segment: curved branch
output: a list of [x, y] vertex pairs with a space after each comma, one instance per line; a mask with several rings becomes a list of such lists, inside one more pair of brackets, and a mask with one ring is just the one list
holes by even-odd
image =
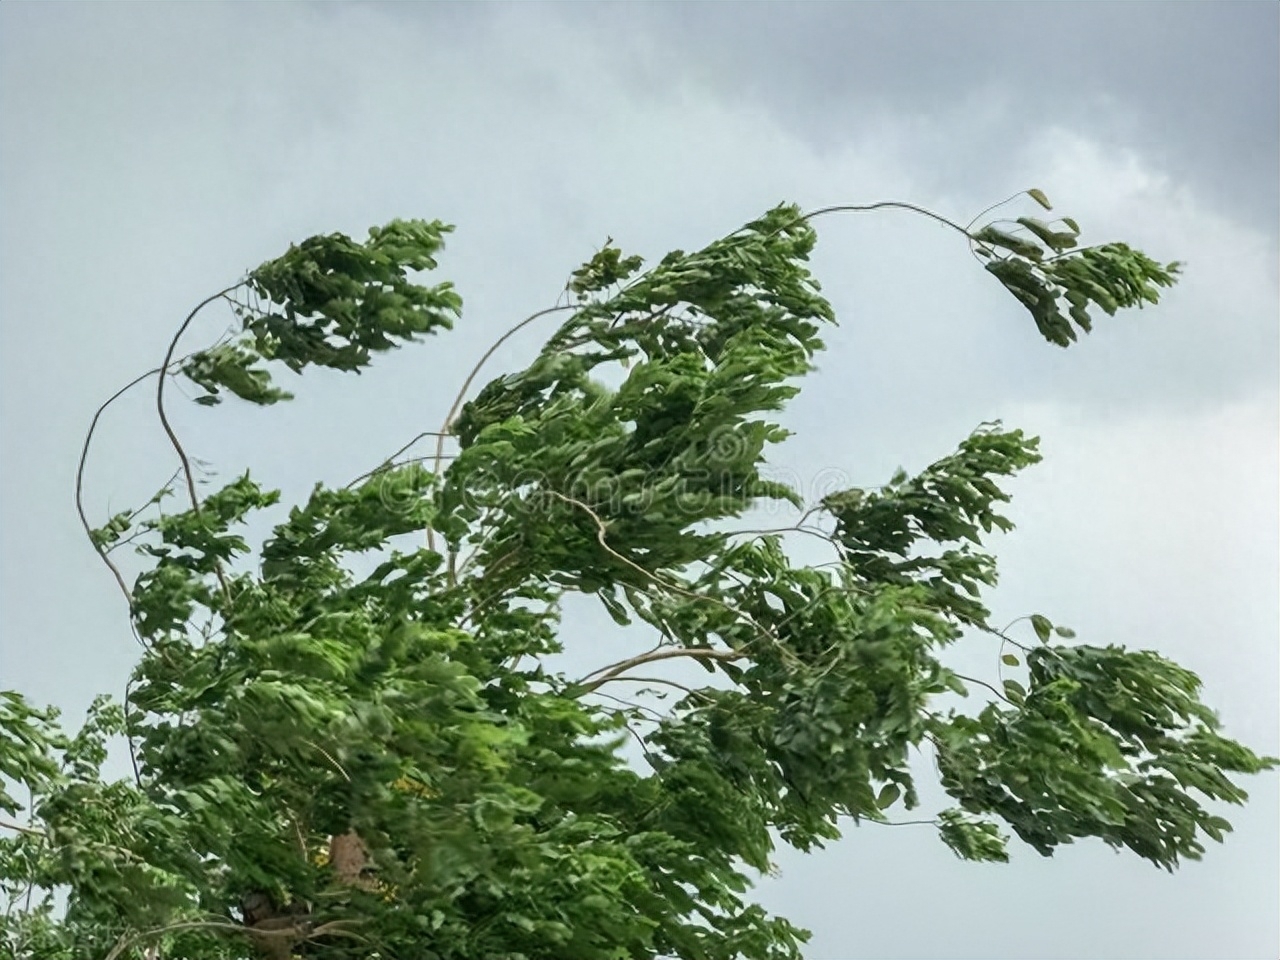
[[[161, 368], [157, 367], [140, 375], [118, 390], [107, 400], [98, 407], [94, 414], [84, 439], [76, 473], [75, 492], [75, 503], [82, 526], [90, 540], [114, 574], [127, 600], [132, 603], [131, 594], [124, 582], [119, 570], [106, 557], [102, 548], [98, 546], [92, 535], [93, 529], [89, 523], [83, 503], [83, 483], [88, 454], [99, 420], [108, 407], [129, 390], [149, 377], [160, 373]], [[175, 471], [174, 475], [165, 485], [166, 489], [175, 480], [179, 472]], [[229, 329], [215, 344], [220, 343], [228, 335]], [[130, 520], [140, 512], [141, 508], [132, 514]], [[194, 353], [186, 356], [183, 360], [195, 355]]]
[[835, 546], [840, 546], [833, 533], [829, 533], [816, 526], [799, 523], [791, 526], [774, 528], [748, 529], [726, 531], [725, 535], [730, 537], [748, 535], [755, 539], [769, 535], [796, 532], [805, 533], [823, 540]]
[[671, 680], [664, 678], [630, 675], [632, 676], [616, 676], [606, 682], [618, 682], [651, 683], [668, 686], [682, 691], [692, 697], [701, 697], [705, 699], [711, 699], [704, 691], [692, 688]]
[[998, 690], [992, 685], [979, 679], [959, 674], [952, 671], [957, 678], [961, 680], [979, 685], [989, 690], [993, 693], [1001, 700], [1013, 706], [1017, 706], [1002, 692]]
[[346, 926], [357, 921], [332, 921], [315, 926], [308, 922], [299, 923], [277, 929], [261, 929], [224, 920], [206, 920], [202, 921], [182, 921], [128, 935], [122, 935], [104, 960], [118, 960], [129, 947], [143, 940], [178, 931], [202, 929], [227, 931], [256, 939], [268, 939], [287, 938], [302, 941], [329, 935], [347, 936], [359, 939], [365, 938], [346, 929]]
[[[638, 717], [636, 719], [652, 723], [660, 723], [667, 719], [664, 715], [649, 707], [608, 694], [597, 691], [593, 691], [593, 695], [607, 699], [621, 705], [626, 710], [632, 710], [638, 713], [650, 714], [650, 716]], [[600, 705], [600, 709], [611, 711], [616, 715], [619, 711], [615, 708]]]
[[47, 836], [44, 830], [29, 827], [3, 820], [0, 820], [0, 828], [6, 829], [30, 835], [43, 837]]
[[966, 232], [971, 228], [983, 217], [990, 212], [1011, 202], [1026, 194], [1030, 191], [1024, 189], [1019, 191], [1003, 200], [989, 206], [973, 217], [965, 227]]
[[[383, 460], [379, 466], [357, 477], [346, 485], [345, 489], [349, 489], [360, 482], [397, 465], [394, 461], [401, 454], [405, 452], [422, 439], [429, 436], [447, 436], [447, 434], [440, 434], [435, 431], [422, 431]], [[405, 461], [403, 463], [423, 462], [431, 457], [427, 456]]]
[[[193, 474], [188, 456], [169, 422], [164, 406], [164, 388], [170, 364], [179, 341], [200, 310], [216, 300], [226, 298], [229, 294], [243, 285], [243, 280], [208, 297], [191, 310], [171, 340], [160, 368], [156, 394], [156, 409], [163, 428], [179, 458], [189, 494], [192, 512], [198, 511], [200, 507]], [[231, 597], [230, 588], [220, 561], [215, 560], [214, 572], [228, 603]]]
[[880, 209], [902, 209], [920, 214], [936, 221], [970, 238], [969, 231], [955, 222], [923, 207], [900, 201], [883, 201], [877, 203], [861, 205], [836, 205], [822, 208], [803, 214], [795, 220], [778, 230], [828, 214], [842, 212], [868, 212]]
[[597, 530], [597, 542], [607, 553], [638, 572], [654, 583], [680, 595], [696, 600], [707, 601], [715, 604], [740, 619], [748, 622], [763, 636], [768, 636], [774, 643], [780, 654], [785, 658], [789, 656], [794, 657], [782, 644], [779, 638], [749, 615], [718, 598], [688, 590], [667, 581], [610, 547], [606, 540], [607, 530], [606, 524], [592, 508], [584, 503], [554, 490], [546, 490], [548, 494], [585, 511], [595, 523]]
[[83, 504], [83, 485], [85, 469], [92, 440], [101, 416], [109, 406], [129, 390], [151, 376], [160, 372], [160, 368], [155, 368], [137, 377], [118, 390], [96, 409], [84, 439], [76, 473], [75, 486], [75, 500], [77, 512], [84, 530], [95, 550], [114, 576], [131, 610], [133, 605], [132, 595], [119, 568], [108, 556], [106, 550], [95, 538]]
[[200, 310], [217, 299], [223, 298], [244, 284], [243, 280], [206, 298], [191, 310], [171, 340], [163, 361], [158, 370], [160, 374], [156, 395], [156, 407], [161, 424], [180, 460], [193, 510], [198, 510], [200, 505], [188, 456], [168, 420], [163, 401], [165, 378], [172, 363], [177, 344]]
[[[668, 648], [639, 655], [594, 672], [577, 683], [585, 685], [582, 693], [590, 693], [634, 667], [640, 665], [679, 657], [723, 661], [731, 661], [746, 658], [749, 654], [740, 650], [719, 650], [707, 648]], [[589, 678], [601, 674], [595, 681]]]

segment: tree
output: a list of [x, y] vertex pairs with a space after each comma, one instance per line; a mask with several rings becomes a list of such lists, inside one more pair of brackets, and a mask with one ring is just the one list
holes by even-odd
[[[933, 818], [944, 843], [966, 860], [1006, 860], [1006, 828], [1042, 854], [1089, 836], [1172, 870], [1230, 827], [1204, 804], [1246, 799], [1229, 776], [1276, 765], [1222, 735], [1192, 673], [1152, 652], [1086, 645], [1039, 614], [999, 630], [980, 595], [997, 577], [982, 535], [1009, 526], [998, 481], [1039, 460], [1036, 438], [986, 423], [923, 473], [805, 503], [795, 489], [761, 475], [766, 447], [786, 434], [770, 417], [794, 394], [834, 316], [804, 264], [815, 242], [813, 217], [839, 210], [908, 209], [947, 225], [1028, 310], [1045, 339], [1065, 347], [1102, 312], [1153, 303], [1178, 272], [1119, 242], [1079, 249], [1075, 222], [1031, 219], [965, 227], [905, 203], [812, 212], [783, 205], [696, 253], [672, 252], [649, 270], [609, 242], [566, 285], [567, 302], [532, 315], [566, 317], [528, 368], [494, 379], [466, 402], [478, 365], [443, 422], [344, 488], [318, 486], [251, 550], [246, 530], [279, 499], [246, 474], [204, 495], [164, 406], [168, 380], [185, 377], [211, 406], [230, 395], [263, 406], [287, 399], [274, 374], [317, 366], [360, 372], [376, 354], [450, 326], [462, 303], [450, 284], [422, 285], [450, 228], [438, 222], [394, 221], [359, 243], [339, 234], [312, 237], [199, 304], [175, 335], [155, 376], [157, 413], [180, 462], [175, 478], [142, 507], [85, 530], [122, 589], [142, 652], [123, 705], [101, 697], [74, 737], [14, 691], [0, 695], [1, 881], [8, 902], [0, 939], [13, 956], [47, 958], [491, 958], [795, 958], [806, 934], [747, 900], [751, 873], [767, 870], [777, 840], [806, 851], [840, 836], [843, 822], [885, 821], [918, 805], [910, 752], [927, 754], [954, 806]], [[614, 620], [656, 632], [651, 650], [609, 663], [577, 678], [551, 668], [564, 597], [594, 596]], [[944, 663], [949, 646], [994, 636], [1009, 677], [999, 685], [957, 674]], [[178, 342], [200, 309], [223, 300], [235, 308], [240, 331], [209, 348], [178, 358]], [[800, 519], [780, 530], [741, 529], [745, 512], [769, 501], [790, 504]], [[100, 773], [110, 739], [127, 741], [134, 778], [111, 782]], [[797, 534], [826, 544], [831, 562], [802, 566], [786, 549]], [[128, 543], [146, 562], [131, 587], [115, 551]], [[675, 664], [705, 669], [703, 681], [662, 670]], [[405, 458], [414, 443], [430, 438], [434, 452]], [[978, 687], [985, 703], [970, 710], [960, 698]]]

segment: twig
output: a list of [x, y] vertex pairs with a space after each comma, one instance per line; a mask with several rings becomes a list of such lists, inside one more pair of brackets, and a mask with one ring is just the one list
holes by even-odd
[[710, 660], [731, 661], [745, 658], [749, 655], [743, 650], [720, 650], [708, 648], [676, 648], [656, 651], [634, 657], [588, 675], [588, 678], [597, 674], [602, 674], [598, 679], [585, 683], [583, 693], [589, 693], [618, 677], [634, 666], [679, 657], [687, 657]]
[[979, 679], [959, 674], [952, 671], [958, 679], [983, 686], [992, 692], [1001, 700], [1008, 703], [1012, 706], [1016, 706], [1005, 694], [998, 690], [992, 685]]
[[662, 587], [692, 599], [712, 602], [739, 618], [747, 620], [763, 635], [767, 635], [776, 644], [780, 652], [785, 656], [786, 652], [778, 638], [751, 617], [718, 598], [697, 593], [668, 582], [610, 547], [606, 540], [607, 526], [591, 507], [580, 501], [549, 489], [547, 493], [565, 502], [584, 510], [593, 520], [597, 528], [597, 542], [607, 553], [643, 575], [648, 579]]
[[704, 692], [664, 678], [632, 676], [616, 676], [606, 682], [620, 682], [651, 683], [669, 686], [680, 690], [693, 697], [711, 698]]
[[0, 828], [8, 829], [30, 835], [44, 837], [48, 835], [42, 830], [21, 825], [4, 820], [0, 820]]
[[972, 226], [988, 213], [1017, 199], [1022, 196], [1026, 195], [1030, 192], [1024, 189], [1019, 191], [1003, 200], [989, 206], [973, 217], [965, 227], [966, 232], [972, 228]]
[[111, 571], [132, 612], [133, 604], [132, 594], [120, 570], [108, 556], [105, 549], [93, 535], [93, 529], [87, 517], [83, 502], [83, 485], [85, 469], [92, 439], [101, 416], [110, 405], [130, 389], [151, 376], [161, 372], [159, 367], [137, 377], [118, 390], [107, 400], [98, 407], [94, 414], [84, 440], [76, 474], [75, 489], [75, 499], [77, 511], [85, 532], [96, 552]]
[[131, 675], [125, 682], [124, 699], [125, 710], [124, 723], [126, 740], [132, 771], [134, 775], [136, 785], [141, 789], [142, 785], [130, 719], [130, 709], [132, 705], [131, 692], [133, 679]]
[[[639, 712], [650, 714], [652, 716], [643, 718], [648, 722], [660, 723], [665, 719], [664, 715], [649, 707], [608, 694], [601, 693], [597, 691], [592, 691], [592, 695], [614, 701], [627, 709]], [[602, 709], [611, 709], [605, 707]]]
[[[345, 488], [349, 489], [361, 481], [390, 468], [394, 465], [395, 458], [409, 449], [420, 440], [430, 436], [443, 436], [434, 431], [422, 431], [394, 452], [384, 459], [380, 465], [350, 481]], [[428, 457], [423, 457], [404, 462], [420, 462], [432, 458]]]
[[[199, 512], [200, 505], [190, 461], [186, 452], [169, 422], [164, 406], [164, 388], [168, 371], [179, 340], [201, 309], [218, 299], [223, 298], [242, 285], [242, 281], [208, 297], [193, 308], [172, 338], [159, 371], [156, 395], [156, 408], [162, 426], [180, 460], [193, 512]], [[230, 589], [220, 561], [215, 561], [214, 571], [226, 598], [230, 602]]]
[[191, 310], [171, 340], [163, 361], [158, 371], [161, 375], [158, 381], [156, 396], [156, 406], [160, 421], [181, 462], [193, 511], [199, 509], [200, 504], [189, 459], [181, 443], [177, 437], [168, 419], [163, 402], [165, 379], [171, 364], [178, 342], [198, 313], [210, 303], [229, 294], [241, 286], [243, 282], [238, 283], [206, 298]]
[[345, 926], [357, 921], [332, 921], [313, 927], [307, 921], [278, 929], [262, 929], [221, 920], [178, 922], [129, 935], [122, 935], [104, 960], [118, 960], [129, 947], [142, 940], [177, 931], [199, 929], [222, 930], [254, 938], [287, 938], [301, 940], [315, 939], [327, 935], [339, 935], [365, 939], [359, 935], [345, 929]]
[[868, 212], [880, 209], [902, 209], [920, 214], [936, 221], [968, 237], [970, 236], [968, 230], [951, 220], [925, 208], [909, 203], [897, 201], [883, 201], [877, 203], [862, 205], [837, 205], [821, 208], [804, 214], [774, 231], [775, 234], [798, 223], [805, 222], [827, 214], [843, 212]]

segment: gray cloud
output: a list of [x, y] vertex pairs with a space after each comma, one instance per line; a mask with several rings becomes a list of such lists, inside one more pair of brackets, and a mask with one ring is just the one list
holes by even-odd
[[[1156, 164], [1255, 227], [1275, 232], [1280, 211], [1276, 158], [1280, 139], [1280, 6], [1268, 3], [867, 3], [839, 4], [656, 4], [628, 7], [577, 5], [560, 11], [595, 24], [601, 40], [632, 50], [633, 64], [661, 64], [661, 72], [693, 76], [725, 98], [763, 103], [779, 121], [821, 149], [836, 146], [882, 116], [913, 118], [927, 126], [938, 123], [979, 97], [1002, 104], [994, 116], [975, 110], [936, 144], [935, 175], [940, 183], [958, 176], [971, 185], [999, 179], [999, 166], [990, 159], [1013, 148], [1025, 133], [1047, 122], [1066, 124], [1108, 145], [1138, 148]], [[647, 82], [660, 80], [656, 68], [646, 73]]]

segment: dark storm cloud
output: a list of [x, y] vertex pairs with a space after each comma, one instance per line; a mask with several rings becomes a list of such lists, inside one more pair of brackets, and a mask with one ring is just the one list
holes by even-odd
[[726, 97], [753, 100], [767, 107], [779, 121], [818, 146], [839, 144], [869, 118], [887, 114], [933, 120], [979, 97], [1003, 102], [1002, 122], [967, 131], [992, 142], [969, 146], [963, 133], [938, 159], [938, 177], [961, 175], [971, 184], [1002, 144], [1015, 145], [1020, 132], [1052, 122], [1071, 126], [1103, 143], [1139, 149], [1151, 162], [1256, 228], [1274, 232], [1280, 207], [1276, 159], [1280, 151], [1280, 5], [1273, 3], [953, 3], [583, 5], [556, 9], [558, 13], [592, 22], [612, 42], [643, 54], [635, 59], [696, 76]]

